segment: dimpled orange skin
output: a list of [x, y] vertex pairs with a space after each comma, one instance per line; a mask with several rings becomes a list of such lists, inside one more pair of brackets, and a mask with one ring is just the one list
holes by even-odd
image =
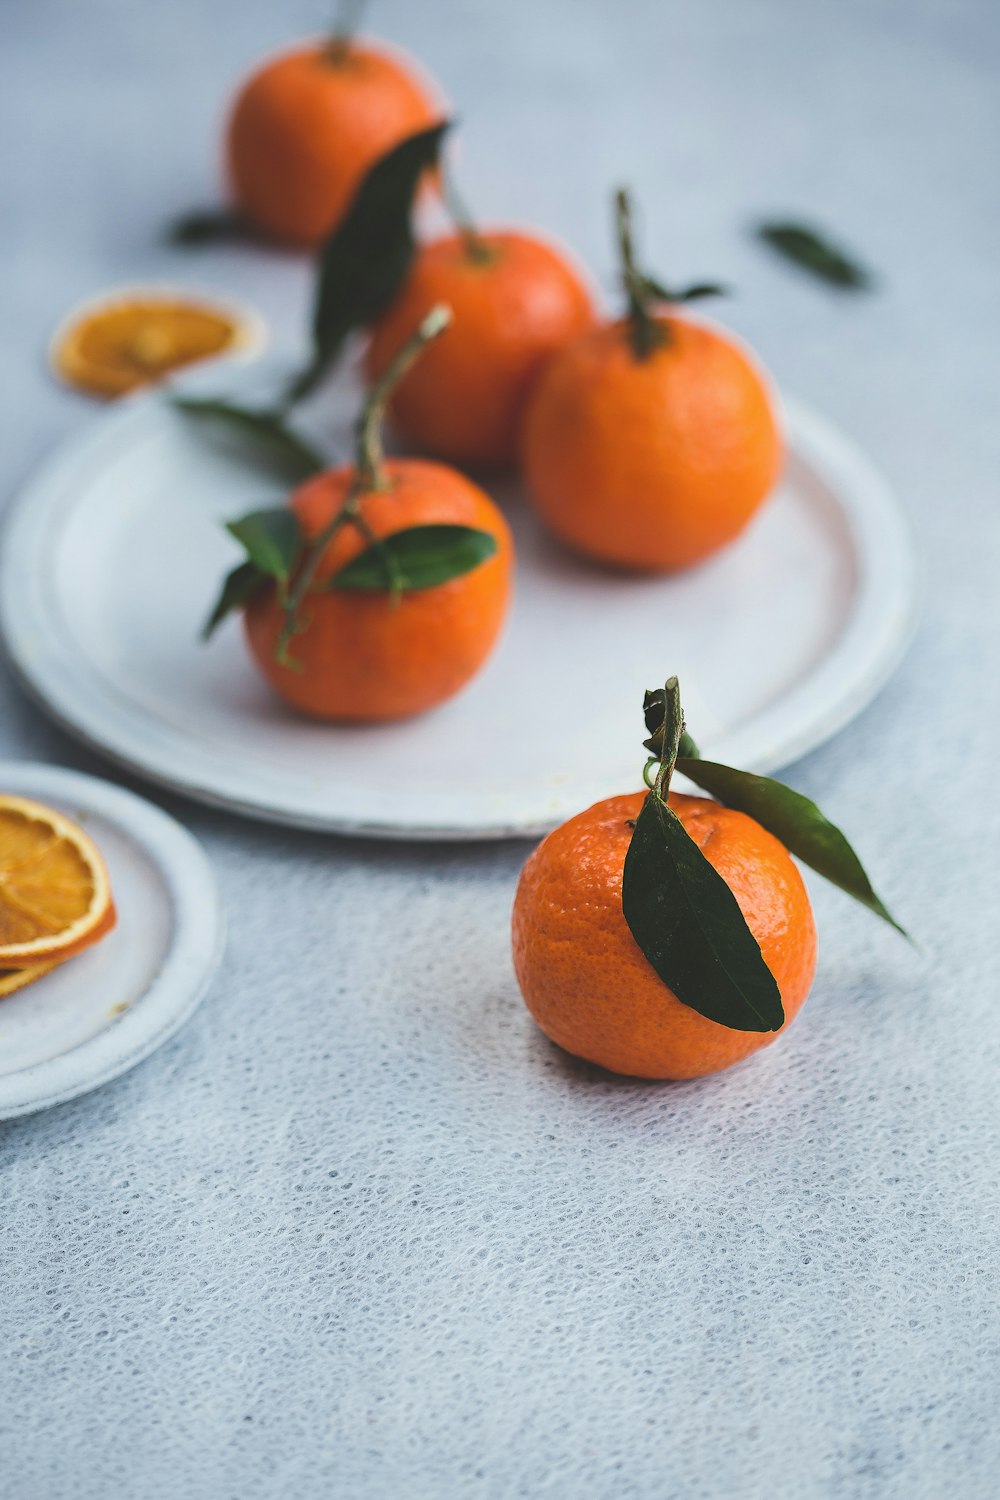
[[277, 240], [298, 247], [314, 247], [323, 241], [345, 212], [361, 180], [376, 160], [406, 137], [442, 119], [442, 109], [410, 60], [367, 43], [352, 42], [339, 57], [332, 56], [329, 45], [316, 44], [292, 50], [271, 60], [250, 77], [239, 92], [230, 117], [227, 136], [228, 171], [235, 204], [258, 228]]
[[[568, 1052], [620, 1074], [653, 1079], [688, 1079], [730, 1067], [782, 1034], [745, 1032], [720, 1026], [679, 1001], [660, 979], [630, 934], [621, 907], [622, 872], [629, 841], [646, 793], [635, 793], [602, 801], [551, 833], [528, 860], [520, 878], [513, 914], [513, 952], [516, 975], [527, 1007], [542, 1030]], [[788, 1025], [805, 1001], [816, 968], [816, 930], [802, 877], [784, 846], [751, 818], [706, 799], [670, 793], [669, 803], [704, 854], [730, 887], [779, 987]]]
[[[513, 558], [510, 533], [503, 517], [486, 494], [458, 472], [430, 461], [386, 460], [391, 489], [363, 497], [360, 516], [379, 539], [411, 526], [453, 523], [487, 531], [497, 538], [498, 552], [469, 572], [436, 587], [406, 592], [394, 603], [387, 591], [309, 591], [302, 609], [308, 626], [291, 641], [290, 651], [302, 670], [276, 663], [273, 654], [284, 618], [272, 588], [263, 591], [245, 608], [245, 630], [255, 661], [274, 689], [290, 704], [308, 714], [330, 720], [372, 722], [404, 718], [434, 707], [459, 691], [483, 664], [499, 636], [509, 600]], [[354, 467], [344, 467], [312, 478], [295, 492], [290, 502], [306, 538], [315, 537], [343, 505], [354, 478]], [[318, 586], [369, 545], [354, 526], [347, 524], [330, 543], [317, 574]]]
[[541, 517], [553, 534], [584, 555], [624, 568], [659, 571], [681, 569], [701, 561], [740, 534], [774, 486], [782, 461], [782, 440], [764, 375], [732, 339], [709, 327], [672, 314], [655, 320], [668, 330], [669, 342], [639, 361], [632, 351], [625, 322], [606, 324], [581, 336], [551, 361], [538, 384], [525, 416], [522, 455], [527, 488]]
[[477, 236], [489, 253], [489, 259], [476, 259], [459, 236], [450, 236], [425, 245], [418, 253], [403, 291], [373, 330], [367, 354], [368, 379], [378, 378], [416, 325], [435, 303], [446, 303], [453, 311], [452, 325], [421, 357], [420, 366], [400, 382], [390, 408], [395, 427], [415, 446], [460, 464], [509, 465], [516, 459], [523, 412], [535, 380], [550, 357], [594, 322], [593, 300], [584, 279], [563, 252], [528, 234], [513, 232], [485, 232]]

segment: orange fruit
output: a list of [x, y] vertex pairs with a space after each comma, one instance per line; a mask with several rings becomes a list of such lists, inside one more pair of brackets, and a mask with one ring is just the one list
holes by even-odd
[[419, 368], [400, 382], [389, 407], [398, 430], [417, 447], [459, 464], [500, 465], [515, 461], [523, 412], [536, 379], [551, 356], [595, 321], [591, 294], [580, 273], [563, 252], [530, 234], [515, 232], [478, 232], [439, 239], [420, 248], [399, 297], [373, 329], [366, 359], [369, 378], [379, 378], [412, 329], [436, 302], [451, 306], [455, 321], [423, 356]]
[[272, 237], [294, 246], [313, 247], [323, 241], [342, 217], [364, 175], [379, 158], [410, 135], [435, 123], [443, 114], [432, 87], [419, 74], [411, 58], [365, 41], [346, 40], [304, 45], [268, 60], [240, 89], [229, 119], [227, 139], [228, 170], [236, 206], [253, 224]]
[[[415, 525], [458, 524], [488, 532], [497, 539], [498, 551], [471, 571], [442, 584], [392, 597], [388, 591], [325, 591], [322, 584], [370, 545], [354, 524], [346, 524], [330, 542], [303, 603], [304, 629], [293, 637], [290, 649], [297, 666], [285, 665], [274, 659], [285, 616], [274, 587], [264, 587], [245, 608], [245, 630], [255, 662], [276, 691], [298, 710], [327, 720], [388, 721], [420, 713], [454, 695], [482, 665], [498, 637], [509, 600], [513, 548], [506, 522], [490, 498], [467, 478], [442, 464], [412, 459], [389, 459], [383, 466], [388, 488], [370, 491], [361, 498], [360, 519], [378, 540]], [[349, 497], [356, 475], [355, 466], [345, 466], [310, 479], [293, 494], [290, 502], [306, 542], [316, 538]]]
[[54, 961], [22, 969], [0, 970], [0, 998], [3, 998], [31, 984], [56, 968], [58, 964]]
[[65, 322], [53, 340], [51, 359], [57, 374], [69, 384], [95, 396], [116, 397], [153, 382], [196, 361], [246, 348], [261, 341], [260, 329], [253, 320], [224, 307], [178, 293], [125, 291], [85, 307]]
[[[523, 868], [513, 910], [513, 955], [516, 974], [526, 1005], [545, 1035], [571, 1053], [617, 1073], [653, 1079], [688, 1079], [726, 1068], [773, 1040], [780, 1033], [746, 1032], [722, 1026], [681, 1003], [659, 977], [633, 938], [622, 911], [622, 874], [634, 824], [647, 794], [637, 793], [604, 800], [560, 826], [541, 843]], [[806, 999], [816, 967], [816, 932], [808, 896], [796, 865], [782, 844], [750, 817], [703, 798], [670, 793], [668, 802], [704, 855], [729, 886], [779, 988], [788, 1026]]]
[[13, 796], [0, 796], [0, 969], [22, 969], [66, 959], [98, 941], [114, 926], [115, 912], [108, 874], [99, 850], [84, 830], [62, 813], [31, 800]]
[[525, 416], [522, 454], [525, 480], [531, 497], [548, 530], [572, 548], [599, 561], [630, 569], [673, 570], [696, 564], [738, 536], [775, 485], [781, 464], [782, 441], [766, 378], [747, 352], [723, 332], [672, 311], [651, 319], [666, 339], [640, 360], [632, 349], [627, 319], [585, 331], [550, 362], [536, 387]]

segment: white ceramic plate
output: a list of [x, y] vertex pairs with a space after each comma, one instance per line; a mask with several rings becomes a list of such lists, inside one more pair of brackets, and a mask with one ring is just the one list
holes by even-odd
[[178, 1030], [202, 999], [222, 954], [224, 924], [214, 878], [199, 844], [168, 815], [133, 794], [108, 783], [56, 766], [0, 761], [0, 791], [33, 798], [63, 810], [87, 828], [107, 861], [118, 914], [117, 926], [104, 940], [25, 988], [0, 999], [0, 1119], [28, 1113], [68, 1100], [107, 1082], [145, 1058]]
[[[785, 407], [790, 456], [783, 485], [742, 538], [701, 568], [670, 578], [623, 578], [575, 559], [547, 540], [514, 484], [496, 490], [514, 525], [519, 557], [517, 595], [505, 637], [491, 662], [463, 694], [437, 711], [398, 727], [338, 728], [298, 719], [271, 695], [249, 662], [237, 623], [229, 622], [207, 648], [197, 635], [223, 574], [239, 557], [219, 522], [279, 497], [280, 487], [189, 425], [156, 394], [125, 402], [49, 463], [13, 504], [0, 559], [0, 621], [11, 660], [22, 679], [60, 722], [126, 766], [194, 797], [263, 819], [332, 831], [409, 838], [488, 838], [538, 833], [602, 796], [636, 785], [643, 760], [642, 692], [678, 672], [690, 728], [705, 752], [758, 771], [777, 769], [819, 744], [865, 707], [899, 659], [914, 621], [916, 572], [911, 538], [893, 496], [863, 456], [824, 421], [794, 402]], [[274, 370], [217, 366], [192, 372], [182, 383], [201, 392], [245, 392], [277, 378]], [[343, 453], [357, 394], [345, 382], [322, 398], [326, 442]]]

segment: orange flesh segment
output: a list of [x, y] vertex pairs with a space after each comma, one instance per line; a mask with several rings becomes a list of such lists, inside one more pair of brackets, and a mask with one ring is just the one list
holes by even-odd
[[110, 886], [102, 858], [87, 834], [63, 814], [27, 799], [0, 796], [0, 968], [22, 968], [66, 956], [86, 945], [112, 909]]
[[198, 360], [222, 353], [240, 343], [243, 332], [241, 325], [230, 315], [196, 301], [135, 299], [85, 311], [67, 327], [54, 350], [53, 359], [58, 374], [69, 383], [93, 395], [112, 396], [124, 394]]

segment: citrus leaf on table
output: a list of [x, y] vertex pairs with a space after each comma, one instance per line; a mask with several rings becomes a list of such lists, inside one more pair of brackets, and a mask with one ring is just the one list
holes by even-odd
[[245, 549], [249, 562], [262, 574], [283, 584], [287, 582], [302, 550], [303, 542], [297, 519], [292, 511], [285, 506], [271, 509], [256, 511], [226, 525], [226, 529]]
[[871, 273], [850, 256], [844, 248], [833, 243], [826, 235], [815, 229], [801, 223], [772, 221], [760, 224], [757, 229], [758, 236], [773, 249], [787, 260], [830, 284], [849, 290], [866, 290], [874, 286]]
[[169, 244], [185, 247], [190, 247], [222, 242], [259, 242], [261, 237], [243, 217], [232, 210], [220, 209], [194, 210], [181, 216], [168, 225], [166, 238]]
[[434, 587], [466, 574], [494, 555], [497, 550], [496, 538], [490, 533], [461, 525], [432, 524], [407, 528], [374, 542], [328, 581], [331, 589], [402, 592]]
[[742, 1031], [767, 1032], [779, 1030], [785, 1020], [779, 989], [728, 885], [701, 852], [673, 811], [652, 791], [640, 811], [625, 860], [622, 890], [622, 910], [632, 935], [657, 974], [681, 1002], [716, 1023]]
[[311, 392], [337, 359], [350, 332], [373, 323], [393, 300], [409, 270], [415, 247], [411, 209], [422, 174], [437, 163], [442, 140], [451, 122], [444, 121], [408, 137], [378, 160], [363, 179], [346, 214], [319, 253], [318, 282], [312, 328], [313, 350], [310, 364], [292, 384], [286, 397], [290, 405]]
[[268, 577], [254, 562], [246, 561], [235, 568], [226, 576], [218, 599], [202, 631], [202, 639], [207, 641], [222, 622], [232, 613], [244, 607], [267, 581]]
[[695, 756], [679, 755], [675, 768], [724, 805], [752, 816], [793, 854], [906, 936], [905, 929], [896, 921], [876, 893], [858, 857], [843, 832], [825, 817], [815, 802], [774, 779], [739, 770]]
[[171, 398], [174, 407], [187, 416], [226, 427], [243, 438], [247, 438], [261, 449], [267, 459], [292, 480], [301, 480], [321, 471], [328, 466], [323, 456], [304, 439], [295, 433], [280, 414], [264, 410], [254, 410], [220, 398], [197, 398], [176, 396]]

